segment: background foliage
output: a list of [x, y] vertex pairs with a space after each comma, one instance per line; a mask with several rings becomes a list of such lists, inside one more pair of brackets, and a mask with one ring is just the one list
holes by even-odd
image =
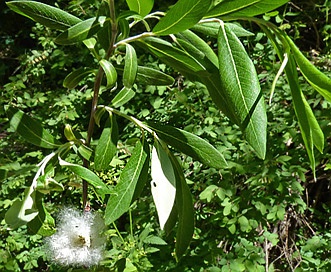
[[[194, 238], [187, 253], [178, 264], [173, 256], [174, 238], [160, 233], [154, 205], [149, 191], [142, 191], [142, 197], [133, 203], [128, 214], [123, 215], [107, 231], [108, 249], [104, 264], [95, 271], [112, 271], [117, 267], [132, 271], [325, 271], [331, 270], [330, 194], [329, 161], [330, 149], [327, 143], [323, 154], [316, 153], [317, 180], [314, 180], [300, 134], [294, 112], [290, 89], [284, 77], [279, 77], [271, 104], [267, 105], [268, 121], [268, 142], [266, 160], [260, 160], [247, 144], [239, 128], [235, 125], [215, 107], [204, 85], [189, 80], [144, 51], [138, 51], [141, 62], [157, 68], [175, 77], [177, 82], [172, 86], [137, 88], [137, 94], [125, 111], [141, 119], [161, 121], [203, 137], [222, 151], [230, 166], [225, 169], [218, 170], [204, 166], [200, 163], [180, 154], [194, 203], [195, 219]], [[6, 105], [12, 104], [42, 122], [47, 129], [61, 141], [65, 124], [71, 124], [75, 131], [82, 131], [87, 127], [92, 93], [93, 78], [88, 77], [75, 89], [70, 90], [62, 86], [62, 81], [70, 71], [94, 60], [84, 47], [63, 47], [54, 43], [54, 38], [58, 33], [13, 13], [1, 2], [1, 8], [0, 81], [1, 100], [0, 115], [0, 144], [1, 148], [0, 169], [1, 184], [0, 197], [0, 269], [7, 271], [68, 271], [48, 263], [42, 245], [43, 234], [31, 234], [32, 230], [25, 226], [9, 231], [4, 220], [5, 212], [30, 184], [36, 170], [35, 166], [47, 153], [38, 151], [11, 130], [5, 110]], [[329, 1], [293, 1], [273, 12], [260, 17], [280, 25], [294, 40], [314, 64], [326, 74], [330, 76], [330, 42]], [[273, 80], [280, 66], [277, 56], [266, 36], [255, 24], [243, 23], [254, 35], [241, 38], [257, 68], [263, 93], [268, 98]], [[121, 135], [119, 157], [114, 161], [111, 170], [100, 172], [99, 176], [109, 184], [115, 184], [132, 151], [131, 143], [138, 134], [138, 130], [121, 118], [118, 122]], [[73, 174], [68, 183], [64, 183], [65, 190], [45, 195], [44, 205], [53, 216], [65, 205], [77, 205], [81, 197], [81, 183]], [[330, 103], [317, 93], [300, 77], [300, 82], [328, 143], [330, 136]], [[100, 5], [99, 1], [77, 1], [56, 1], [57, 5], [82, 18], [93, 16]], [[103, 208], [104, 203], [91, 192], [90, 197], [93, 209]], [[110, 98], [110, 92], [103, 92], [100, 99], [105, 105]], [[169, 4], [156, 3], [155, 9], [165, 10]], [[119, 1], [119, 8], [126, 9], [126, 2]], [[51, 222], [46, 233], [53, 232]], [[213, 38], [209, 38], [210, 45], [217, 43]], [[61, 181], [66, 172], [56, 178]]]

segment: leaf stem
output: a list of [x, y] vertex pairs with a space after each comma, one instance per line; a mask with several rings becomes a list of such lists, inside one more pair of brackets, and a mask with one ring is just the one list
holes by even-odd
[[[104, 71], [100, 64], [94, 84], [93, 91], [93, 97], [92, 101], [90, 117], [87, 134], [86, 141], [86, 146], [90, 145], [95, 125], [95, 121], [94, 116], [97, 108], [99, 93], [103, 76], [104, 76]], [[109, 0], [109, 4], [111, 24], [111, 28], [112, 36], [111, 34], [110, 44], [105, 57], [108, 60], [113, 53], [115, 48], [114, 44], [115, 44], [118, 28], [116, 18], [114, 0]], [[83, 203], [84, 210], [87, 204], [87, 195], [88, 185], [87, 181], [83, 180], [83, 191], [82, 195]], [[89, 167], [89, 163], [88, 160], [84, 159], [83, 162], [84, 167]]]

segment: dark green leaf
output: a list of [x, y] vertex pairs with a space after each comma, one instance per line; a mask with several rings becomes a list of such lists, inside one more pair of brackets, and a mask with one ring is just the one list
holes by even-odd
[[125, 87], [123, 87], [121, 91], [113, 98], [112, 102], [111, 102], [113, 107], [115, 108], [119, 107], [123, 105], [132, 99], [135, 95], [135, 91], [132, 90]]
[[95, 70], [94, 69], [90, 69], [85, 67], [86, 68], [80, 68], [68, 74], [64, 80], [63, 85], [65, 87], [69, 89], [73, 89], [74, 88], [88, 75], [95, 72]]
[[95, 157], [94, 159], [95, 169], [99, 171], [104, 170], [108, 168], [111, 161], [117, 151], [118, 132], [118, 128], [116, 120], [115, 115], [111, 114], [110, 117], [110, 127], [106, 127], [104, 128], [97, 145], [95, 151]]
[[222, 1], [214, 7], [207, 13], [206, 17], [211, 17], [226, 16], [237, 17], [246, 16], [250, 17], [265, 13], [273, 10], [283, 5], [289, 1], [287, 0], [272, 0], [274, 1], [266, 0], [235, 0], [237, 1], [229, 0]]
[[172, 146], [180, 151], [205, 164], [211, 167], [214, 167], [218, 169], [226, 166], [227, 164], [222, 154], [214, 147], [205, 140], [193, 134], [186, 131], [175, 128], [170, 126], [153, 123], [148, 123], [149, 127], [156, 132], [159, 137], [168, 144]]
[[69, 45], [77, 43], [89, 38], [95, 34], [100, 29], [100, 25], [99, 21], [104, 21], [106, 17], [102, 17], [96, 18], [94, 17], [81, 22], [67, 29], [58, 36], [55, 40], [56, 43], [63, 45]]
[[127, 3], [131, 11], [132, 11], [136, 12], [142, 16], [146, 16], [152, 9], [154, 4], [154, 0], [126, 0]]
[[217, 91], [222, 93], [223, 99], [216, 104], [221, 108], [226, 108], [226, 113], [231, 113], [229, 114], [245, 133], [246, 138], [249, 143], [255, 150], [260, 158], [264, 159], [266, 151], [266, 139], [267, 117], [263, 98], [261, 92], [259, 82], [255, 68], [245, 49], [237, 37], [222, 22], [218, 38], [218, 54], [220, 66], [219, 71], [220, 80], [221, 85], [217, 87]]
[[148, 150], [147, 144], [144, 140], [142, 144], [139, 140], [133, 152], [131, 157], [124, 168], [121, 173], [119, 182], [116, 186], [113, 193], [110, 197], [106, 207], [105, 216], [105, 223], [109, 224], [113, 222], [126, 212], [129, 208], [132, 201], [137, 183], [141, 175], [142, 170], [144, 166], [145, 161], [148, 156], [147, 154]]
[[105, 73], [107, 81], [107, 87], [111, 87], [116, 83], [117, 79], [117, 72], [112, 63], [104, 59], [103, 59], [99, 62]]
[[154, 33], [158, 35], [167, 35], [180, 32], [191, 27], [197, 23], [205, 14], [209, 8], [212, 0], [179, 0], [166, 14], [156, 25], [153, 30]]
[[80, 19], [62, 10], [39, 2], [33, 1], [11, 1], [6, 4], [14, 11], [33, 20], [46, 26], [47, 27], [62, 30], [64, 30], [80, 22]]
[[136, 79], [139, 83], [147, 85], [154, 85], [158, 86], [167, 85], [171, 85], [174, 83], [174, 79], [170, 76], [158, 70], [151, 68], [142, 66], [138, 66]]
[[[194, 31], [199, 32], [212, 37], [217, 38], [219, 33], [220, 23], [218, 22], [204, 22], [206, 23], [197, 24], [191, 28]], [[226, 26], [238, 37], [253, 36], [254, 34], [253, 33], [246, 30], [238, 24], [232, 23], [225, 23]]]
[[123, 85], [127, 88], [129, 89], [132, 88], [134, 82], [136, 77], [138, 64], [137, 63], [137, 58], [135, 50], [130, 44], [126, 44], [126, 51], [124, 68], [123, 75]]
[[25, 114], [23, 111], [14, 108], [10, 108], [6, 111], [10, 119], [11, 118], [10, 124], [13, 129], [18, 133], [27, 141], [33, 144], [44, 148], [48, 148], [52, 149], [60, 146], [60, 145], [49, 132], [42, 127], [41, 123]]

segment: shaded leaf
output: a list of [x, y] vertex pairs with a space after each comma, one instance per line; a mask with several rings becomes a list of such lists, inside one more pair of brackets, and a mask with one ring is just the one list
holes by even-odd
[[126, 0], [127, 3], [131, 11], [132, 11], [136, 12], [142, 16], [146, 16], [152, 9], [154, 4], [154, 0]]
[[123, 75], [123, 85], [127, 88], [132, 88], [134, 82], [136, 77], [138, 64], [137, 63], [137, 58], [135, 50], [130, 44], [126, 44], [126, 51], [124, 68]]
[[23, 111], [14, 108], [10, 108], [6, 111], [10, 119], [11, 118], [10, 124], [12, 128], [24, 138], [28, 142], [41, 147], [50, 149], [55, 148], [60, 146], [60, 145], [49, 132], [42, 127], [41, 123], [25, 114]]
[[11, 1], [6, 3], [10, 9], [39, 23], [47, 27], [62, 30], [64, 30], [80, 22], [80, 19], [62, 10], [52, 6], [38, 2], [34, 1]]
[[156, 25], [153, 29], [153, 32], [158, 35], [167, 35], [180, 32], [193, 26], [204, 16], [206, 12], [209, 8], [212, 0], [180, 0], [176, 2], [176, 3]]
[[[206, 23], [197, 24], [191, 28], [194, 31], [199, 32], [212, 37], [217, 38], [219, 33], [220, 23], [218, 22], [204, 22]], [[232, 23], [225, 23], [226, 26], [238, 37], [254, 36], [255, 34], [251, 32], [248, 31], [238, 24]]]
[[115, 68], [112, 63], [104, 59], [103, 59], [99, 62], [105, 73], [107, 81], [107, 87], [111, 87], [112, 86], [116, 83], [117, 79], [117, 72]]
[[158, 70], [151, 68], [142, 66], [138, 66], [136, 79], [139, 83], [149, 85], [153, 85], [160, 86], [164, 85], [164, 86], [168, 85], [172, 85], [174, 83], [174, 79], [170, 76]]
[[127, 212], [131, 204], [135, 189], [143, 168], [145, 161], [148, 156], [147, 154], [148, 150], [147, 144], [144, 140], [142, 144], [139, 140], [134, 150], [131, 157], [125, 166], [121, 173], [119, 182], [116, 186], [113, 192], [109, 199], [105, 212], [105, 223], [109, 224], [113, 222], [126, 212]]
[[131, 89], [129, 89], [125, 87], [123, 87], [121, 91], [112, 99], [111, 103], [114, 108], [120, 107], [121, 106], [128, 102], [134, 97], [136, 93]]
[[180, 151], [205, 164], [211, 167], [214, 167], [218, 169], [227, 166], [225, 159], [221, 153], [214, 147], [205, 140], [187, 131], [176, 128], [170, 126], [164, 125], [148, 122], [147, 125], [153, 130], [157, 133], [158, 137], [167, 143]]
[[79, 68], [75, 70], [68, 74], [64, 80], [63, 85], [65, 87], [69, 89], [73, 89], [74, 88], [88, 75], [95, 72], [95, 70], [84, 67], [85, 68]]

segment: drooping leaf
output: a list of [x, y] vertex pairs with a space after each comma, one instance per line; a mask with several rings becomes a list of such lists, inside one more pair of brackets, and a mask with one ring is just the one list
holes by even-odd
[[110, 191], [106, 185], [95, 173], [81, 165], [70, 163], [66, 161], [62, 160], [59, 156], [59, 161], [60, 165], [67, 168], [81, 178], [86, 181], [97, 189], [99, 193], [104, 195], [109, 193]]
[[125, 61], [123, 75], [123, 84], [126, 88], [130, 89], [133, 85], [136, 77], [138, 64], [137, 62], [137, 58], [135, 50], [130, 44], [126, 44], [126, 48]]
[[214, 7], [207, 13], [206, 17], [211, 17], [226, 16], [237, 17], [246, 16], [250, 17], [265, 13], [273, 10], [283, 5], [289, 1], [287, 0], [272, 0], [274, 1], [266, 0], [235, 0], [237, 1], [229, 0], [222, 1]]
[[158, 215], [161, 230], [163, 229], [169, 217], [174, 205], [176, 194], [176, 180], [173, 167], [170, 159], [168, 155], [166, 150], [164, 150], [160, 144], [156, 141], [154, 146], [152, 150], [151, 167], [151, 177], [152, 175], [151, 188], [152, 194]]
[[106, 126], [103, 130], [95, 150], [95, 155], [94, 159], [95, 169], [99, 171], [104, 170], [108, 168], [111, 161], [117, 151], [118, 132], [118, 128], [115, 116], [114, 114], [110, 114], [110, 127]]
[[103, 59], [99, 62], [105, 73], [107, 81], [107, 87], [111, 87], [116, 83], [117, 79], [117, 72], [115, 68], [111, 62], [107, 60]]
[[148, 147], [144, 140], [142, 144], [139, 140], [131, 156], [121, 173], [119, 182], [116, 186], [113, 193], [110, 197], [105, 211], [105, 223], [109, 224], [113, 222], [126, 212], [129, 208], [133, 198], [136, 186], [142, 171], [145, 161], [147, 157]]
[[228, 165], [225, 159], [221, 153], [214, 147], [205, 140], [189, 132], [176, 128], [166, 125], [162, 125], [155, 123], [148, 122], [148, 126], [157, 133], [158, 137], [168, 144], [172, 146], [178, 150], [207, 165], [219, 169]]
[[174, 83], [174, 79], [170, 76], [158, 70], [149, 67], [139, 66], [138, 66], [136, 79], [139, 83], [147, 85], [153, 85], [160, 86], [164, 85], [164, 86], [168, 85], [172, 85]]
[[289, 44], [295, 60], [301, 72], [305, 78], [313, 88], [317, 91], [326, 99], [331, 102], [331, 79], [328, 77], [323, 73], [316, 68], [301, 52], [291, 39], [287, 36], [287, 40]]
[[210, 6], [212, 0], [179, 0], [166, 14], [156, 25], [153, 29], [153, 32], [158, 35], [167, 35], [177, 33], [184, 30], [189, 28], [196, 24], [206, 13]]
[[32, 1], [11, 1], [7, 3], [8, 7], [14, 11], [35, 21], [47, 27], [62, 30], [64, 30], [82, 21], [78, 18], [58, 8], [44, 4], [40, 2]]
[[144, 17], [145, 16], [152, 10], [154, 4], [154, 0], [126, 0], [127, 3], [131, 11], [137, 12], [139, 14]]
[[95, 72], [95, 70], [84, 67], [83, 68], [79, 68], [73, 71], [67, 75], [63, 82], [63, 86], [69, 89], [73, 89], [74, 88], [88, 75]]
[[230, 118], [232, 117], [244, 132], [247, 140], [254, 149], [260, 158], [264, 159], [266, 151], [266, 136], [267, 120], [265, 107], [260, 88], [259, 82], [255, 68], [245, 49], [237, 37], [222, 23], [219, 33], [218, 40], [219, 73], [221, 85], [217, 89], [218, 92], [222, 92], [223, 99], [217, 103], [221, 109], [226, 107], [226, 111], [230, 113]]
[[114, 108], [120, 107], [121, 106], [130, 101], [135, 95], [135, 91], [132, 90], [125, 87], [123, 87], [121, 91], [112, 99], [111, 103]]
[[42, 127], [41, 123], [34, 119], [30, 117], [22, 111], [14, 108], [10, 108], [6, 111], [10, 119], [11, 118], [10, 124], [12, 128], [24, 138], [28, 142], [41, 147], [46, 148], [52, 149], [60, 146], [60, 145], [49, 132]]
[[55, 40], [56, 43], [63, 45], [69, 45], [77, 43], [89, 38], [95, 34], [100, 29], [100, 25], [99, 21], [105, 20], [105, 17], [101, 17], [97, 18], [93, 17], [95, 18], [90, 18], [84, 21], [80, 22], [73, 26], [67, 29], [59, 35], [57, 37]]

